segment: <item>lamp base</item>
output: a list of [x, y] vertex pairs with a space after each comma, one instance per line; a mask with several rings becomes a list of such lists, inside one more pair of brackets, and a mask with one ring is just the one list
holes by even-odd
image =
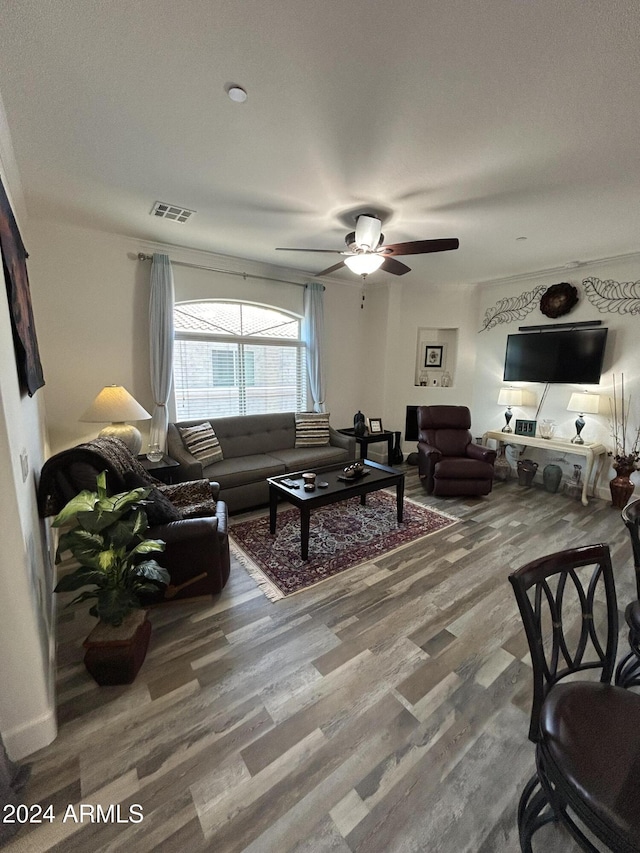
[[576, 429], [576, 435], [572, 440], [571, 438], [571, 443], [582, 445], [585, 443], [581, 436], [581, 431], [585, 425], [585, 421], [581, 413], [580, 416], [576, 419], [575, 423]]
[[116, 422], [104, 428], [98, 433], [99, 437], [109, 437], [116, 438], [123, 442], [131, 451], [134, 456], [137, 456], [140, 452], [142, 444], [142, 437], [140, 432], [135, 426], [121, 422]]

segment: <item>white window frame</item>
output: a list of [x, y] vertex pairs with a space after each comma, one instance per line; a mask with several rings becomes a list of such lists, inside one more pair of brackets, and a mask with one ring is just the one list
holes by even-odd
[[[274, 336], [242, 335], [215, 333], [204, 331], [175, 331], [175, 341], [191, 341], [203, 340], [207, 342], [232, 344], [238, 347], [240, 375], [244, 374], [242, 355], [245, 346], [258, 346], [279, 348], [289, 347], [299, 350], [302, 356], [298, 361], [297, 367], [298, 375], [298, 404], [295, 410], [305, 412], [308, 408], [308, 382], [306, 364], [306, 345], [302, 338], [302, 316], [296, 313], [274, 305], [243, 300], [223, 298], [191, 299], [176, 303], [175, 308], [191, 304], [206, 303], [215, 303], [257, 307], [273, 311], [298, 323], [298, 338], [279, 338]], [[172, 384], [172, 398], [173, 420], [194, 420], [202, 418], [221, 416], [212, 410], [208, 415], [196, 416], [178, 414], [178, 404], [174, 370], [174, 380]], [[246, 414], [246, 392], [248, 385], [244, 389], [241, 382], [240, 393], [241, 404], [239, 414]]]

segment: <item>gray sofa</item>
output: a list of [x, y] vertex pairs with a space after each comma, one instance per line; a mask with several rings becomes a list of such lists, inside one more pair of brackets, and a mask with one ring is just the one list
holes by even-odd
[[220, 499], [225, 501], [230, 511], [236, 511], [268, 503], [268, 489], [266, 478], [292, 472], [318, 468], [325, 465], [345, 465], [355, 459], [355, 439], [330, 428], [330, 442], [329, 446], [295, 448], [296, 433], [294, 413], [276, 413], [207, 419], [214, 429], [222, 450], [224, 459], [205, 468], [188, 452], [177, 428], [206, 423], [203, 419], [170, 423], [168, 428], [167, 447], [168, 455], [180, 463], [178, 477], [182, 480], [206, 478], [220, 484]]

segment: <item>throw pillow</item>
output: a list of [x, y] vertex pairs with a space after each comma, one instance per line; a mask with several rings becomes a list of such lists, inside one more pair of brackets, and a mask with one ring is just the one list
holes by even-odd
[[199, 425], [188, 427], [178, 427], [180, 434], [185, 445], [189, 451], [204, 467], [222, 461], [224, 457], [217, 437], [210, 423], [206, 422]]
[[[166, 524], [173, 521], [181, 520], [183, 516], [182, 512], [163, 494], [156, 487], [151, 487], [150, 491], [143, 508], [147, 516], [148, 523], [150, 527], [154, 527]], [[134, 472], [126, 472], [124, 478], [126, 485], [129, 489], [133, 489], [141, 487], [146, 488], [150, 488], [138, 474]]]
[[296, 434], [295, 447], [299, 448], [321, 446], [329, 445], [330, 441], [329, 422], [329, 413], [296, 413], [295, 418]]

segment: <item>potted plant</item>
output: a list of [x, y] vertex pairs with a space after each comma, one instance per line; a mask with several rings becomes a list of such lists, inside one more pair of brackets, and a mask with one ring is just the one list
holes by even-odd
[[133, 681], [145, 657], [151, 631], [151, 626], [142, 607], [141, 595], [156, 593], [170, 581], [168, 571], [147, 555], [164, 550], [165, 542], [147, 538], [148, 523], [144, 505], [151, 489], [139, 488], [109, 496], [106, 487], [106, 471], [97, 476], [97, 492], [85, 490], [70, 500], [53, 521], [54, 528], [72, 526], [60, 535], [56, 556], [56, 565], [68, 551], [78, 563], [79, 567], [61, 577], [54, 592], [72, 592], [86, 586], [93, 587], [80, 593], [69, 604], [96, 599], [89, 612], [100, 620], [85, 642], [85, 666], [99, 684], [121, 684]]
[[633, 493], [635, 487], [629, 476], [637, 469], [640, 458], [640, 427], [637, 428], [632, 441], [627, 435], [630, 400], [625, 401], [624, 380], [624, 374], [622, 374], [621, 383], [620, 402], [617, 398], [615, 375], [613, 379], [613, 396], [611, 416], [612, 437], [614, 441], [614, 449], [609, 455], [613, 457], [612, 466], [616, 472], [616, 477], [610, 481], [610, 488], [613, 506], [620, 509], [624, 507]]

